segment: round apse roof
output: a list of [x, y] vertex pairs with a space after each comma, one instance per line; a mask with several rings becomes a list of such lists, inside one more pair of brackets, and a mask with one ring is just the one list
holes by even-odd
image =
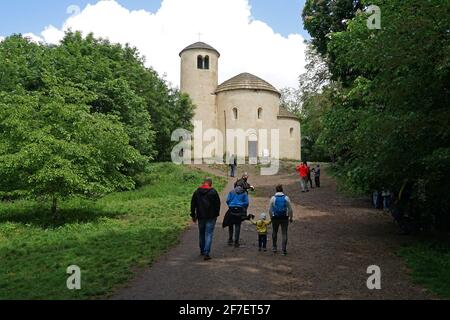
[[256, 76], [249, 73], [242, 73], [224, 82], [217, 87], [216, 93], [227, 91], [243, 89], [252, 90], [261, 90], [273, 92], [279, 95], [281, 94], [276, 88], [266, 81]]

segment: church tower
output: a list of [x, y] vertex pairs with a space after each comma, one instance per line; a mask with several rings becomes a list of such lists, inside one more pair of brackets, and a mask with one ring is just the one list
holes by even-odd
[[217, 118], [216, 97], [215, 92], [218, 86], [218, 62], [220, 54], [216, 49], [205, 43], [201, 42], [197, 42], [183, 49], [180, 54], [181, 60], [181, 75], [180, 88], [181, 92], [189, 94], [196, 107], [194, 121], [202, 120], [203, 134], [207, 129], [217, 129]]

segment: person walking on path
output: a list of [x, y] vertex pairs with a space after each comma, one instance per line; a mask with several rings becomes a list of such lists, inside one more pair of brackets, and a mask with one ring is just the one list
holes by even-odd
[[234, 186], [236, 188], [237, 186], [241, 186], [248, 195], [248, 191], [254, 191], [255, 188], [251, 185], [249, 184], [248, 180], [249, 176], [247, 172], [245, 172], [242, 177], [242, 178], [237, 181]]
[[321, 169], [320, 164], [317, 164], [315, 171], [315, 183], [317, 188], [320, 188], [321, 184], [321, 179], [320, 181], [321, 175]]
[[[236, 188], [229, 193], [226, 202], [229, 208], [229, 209], [224, 219], [223, 224], [224, 228], [228, 226], [229, 230], [229, 238], [228, 245], [232, 246], [233, 244], [237, 249], [240, 245], [240, 233], [242, 221], [247, 218], [247, 210], [249, 206], [249, 200], [248, 195], [245, 191], [243, 187], [238, 185]], [[234, 241], [232, 240], [234, 235]]]
[[291, 203], [289, 197], [284, 194], [282, 185], [278, 185], [276, 188], [276, 194], [271, 198], [269, 206], [269, 212], [271, 217], [273, 228], [273, 251], [275, 254], [278, 250], [277, 241], [278, 231], [281, 226], [282, 234], [282, 254], [287, 256], [288, 231], [289, 223], [293, 223], [293, 211]]
[[310, 185], [310, 188], [313, 189], [312, 173], [312, 170], [310, 166], [306, 163], [305, 163], [308, 169], [307, 179], [307, 183], [311, 184]]
[[266, 213], [261, 213], [260, 218], [258, 221], [250, 220], [251, 223], [256, 226], [256, 229], [258, 233], [258, 241], [259, 251], [261, 252], [262, 250], [267, 251], [267, 242], [268, 226], [273, 222], [271, 221], [266, 221], [267, 217]]
[[313, 183], [313, 182], [315, 179], [315, 168], [311, 168], [313, 169], [310, 169], [310, 173], [309, 180], [311, 188], [312, 189], [314, 188]]
[[309, 192], [308, 183], [308, 168], [305, 162], [303, 162], [298, 166], [297, 165], [296, 170], [300, 175], [302, 192]]
[[233, 154], [230, 158], [229, 166], [230, 170], [230, 177], [234, 177], [233, 178], [236, 176], [237, 168], [237, 157], [234, 155]]
[[191, 216], [194, 223], [198, 222], [199, 230], [199, 240], [200, 252], [204, 259], [206, 261], [211, 259], [210, 255], [217, 218], [220, 214], [221, 201], [217, 192], [213, 187], [213, 182], [211, 178], [206, 178], [201, 186], [193, 194], [191, 202]]

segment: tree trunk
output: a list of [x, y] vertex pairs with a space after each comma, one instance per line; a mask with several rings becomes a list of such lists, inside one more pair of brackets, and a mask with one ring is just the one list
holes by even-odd
[[54, 218], [56, 221], [59, 218], [58, 213], [57, 202], [57, 198], [55, 197], [53, 197], [51, 210]]

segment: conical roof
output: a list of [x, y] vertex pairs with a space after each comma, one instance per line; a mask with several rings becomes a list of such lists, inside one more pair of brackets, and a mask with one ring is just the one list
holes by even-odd
[[279, 115], [278, 113], [278, 118], [286, 118], [293, 119], [299, 121], [299, 118], [294, 114], [286, 109], [285, 107], [281, 106], [280, 105]]
[[219, 58], [220, 56], [220, 54], [216, 49], [209, 45], [203, 42], [197, 42], [190, 45], [185, 48], [180, 52], [180, 56], [181, 56], [183, 52], [194, 49], [204, 49], [208, 50], [213, 51], [218, 54]]
[[256, 76], [249, 73], [242, 73], [226, 81], [219, 85], [216, 91], [217, 93], [219, 92], [242, 89], [259, 90], [271, 91], [280, 95], [280, 92], [268, 82]]

